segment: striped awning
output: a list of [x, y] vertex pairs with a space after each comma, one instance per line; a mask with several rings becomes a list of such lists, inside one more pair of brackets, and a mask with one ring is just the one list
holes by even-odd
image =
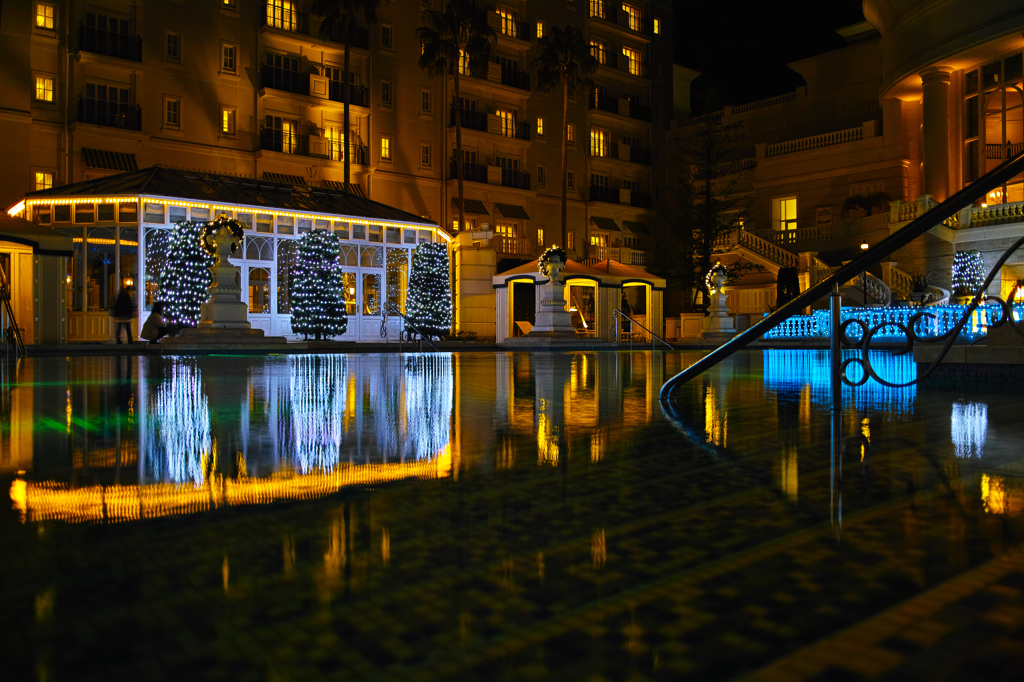
[[263, 180], [288, 184], [299, 185], [307, 185], [304, 177], [285, 174], [268, 172], [264, 171], [262, 177]]
[[624, 220], [623, 224], [628, 230], [634, 234], [639, 234], [646, 235], [650, 234], [648, 227], [645, 223], [633, 221]]
[[[489, 214], [485, 206], [482, 201], [473, 199], [465, 199], [465, 213], [488, 216]], [[452, 202], [455, 209], [457, 211], [459, 207], [459, 201], [457, 197], [452, 199]]]
[[138, 169], [134, 154], [113, 152], [102, 150], [82, 148], [82, 156], [85, 167], [90, 168], [123, 172], [128, 172], [137, 171]]
[[323, 186], [330, 189], [345, 191], [360, 197], [365, 198], [365, 193], [362, 187], [359, 183], [349, 183], [347, 190], [343, 181], [337, 181], [324, 179], [321, 181]]
[[598, 229], [613, 231], [621, 231], [620, 229], [613, 219], [604, 217], [592, 216], [591, 220]]
[[530, 217], [522, 206], [497, 203], [494, 204], [499, 213], [505, 218], [521, 220], [530, 220]]

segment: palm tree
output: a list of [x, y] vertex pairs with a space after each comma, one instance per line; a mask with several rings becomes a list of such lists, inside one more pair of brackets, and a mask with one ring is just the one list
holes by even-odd
[[419, 66], [431, 76], [454, 77], [454, 112], [456, 139], [456, 168], [458, 197], [459, 229], [464, 229], [463, 157], [461, 143], [460, 75], [477, 73], [486, 66], [493, 45], [496, 40], [495, 32], [487, 23], [485, 12], [477, 9], [475, 0], [447, 0], [444, 11], [426, 9], [423, 14], [424, 26], [417, 30], [421, 41], [421, 54], [418, 61]]
[[598, 61], [590, 52], [590, 47], [579, 28], [567, 25], [565, 29], [554, 27], [537, 42], [542, 52], [532, 63], [537, 70], [537, 88], [539, 92], [547, 92], [561, 84], [563, 91], [563, 117], [561, 151], [561, 245], [566, 244], [567, 204], [567, 176], [568, 108], [569, 96], [586, 92], [594, 85], [591, 76], [597, 69]]
[[353, 41], [354, 30], [361, 25], [371, 25], [377, 22], [377, 10], [382, 0], [314, 0], [311, 7], [311, 13], [323, 19], [319, 31], [320, 38], [326, 41], [342, 32], [344, 45], [342, 94], [343, 114], [342, 150], [344, 162], [344, 184], [346, 191], [350, 191], [351, 157], [349, 141], [350, 127], [350, 90], [349, 85], [350, 47]]

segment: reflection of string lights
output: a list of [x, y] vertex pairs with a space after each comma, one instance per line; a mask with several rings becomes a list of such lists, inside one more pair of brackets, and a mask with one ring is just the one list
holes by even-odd
[[337, 465], [340, 452], [346, 402], [345, 378], [347, 373], [347, 357], [339, 355], [324, 355], [320, 356], [299, 355], [290, 357], [290, 402], [291, 454], [300, 472], [307, 473], [315, 469], [329, 471]]
[[212, 446], [208, 400], [202, 393], [200, 371], [187, 360], [176, 360], [170, 369], [170, 377], [158, 388], [155, 400], [153, 430], [148, 441], [153, 445], [154, 451], [147, 461], [157, 465], [164, 464], [166, 475], [176, 483], [190, 481], [196, 485], [203, 484]]
[[983, 403], [972, 402], [970, 403], [954, 403], [952, 407], [951, 422], [951, 434], [956, 456], [962, 458], [982, 457], [987, 434], [987, 405]]

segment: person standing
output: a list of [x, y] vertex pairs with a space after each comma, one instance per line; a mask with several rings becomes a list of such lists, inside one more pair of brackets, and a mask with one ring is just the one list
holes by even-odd
[[121, 344], [121, 329], [124, 328], [128, 344], [134, 343], [131, 327], [131, 322], [136, 314], [136, 308], [134, 299], [132, 295], [134, 290], [133, 286], [129, 285], [122, 289], [115, 301], [113, 308], [113, 314], [116, 324], [115, 338], [117, 344]]

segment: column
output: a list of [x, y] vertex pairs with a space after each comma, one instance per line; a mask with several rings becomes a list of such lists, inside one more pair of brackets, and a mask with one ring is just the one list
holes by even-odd
[[949, 197], [949, 107], [950, 67], [930, 67], [920, 73], [923, 84], [923, 131], [924, 193], [932, 196], [940, 202]]

